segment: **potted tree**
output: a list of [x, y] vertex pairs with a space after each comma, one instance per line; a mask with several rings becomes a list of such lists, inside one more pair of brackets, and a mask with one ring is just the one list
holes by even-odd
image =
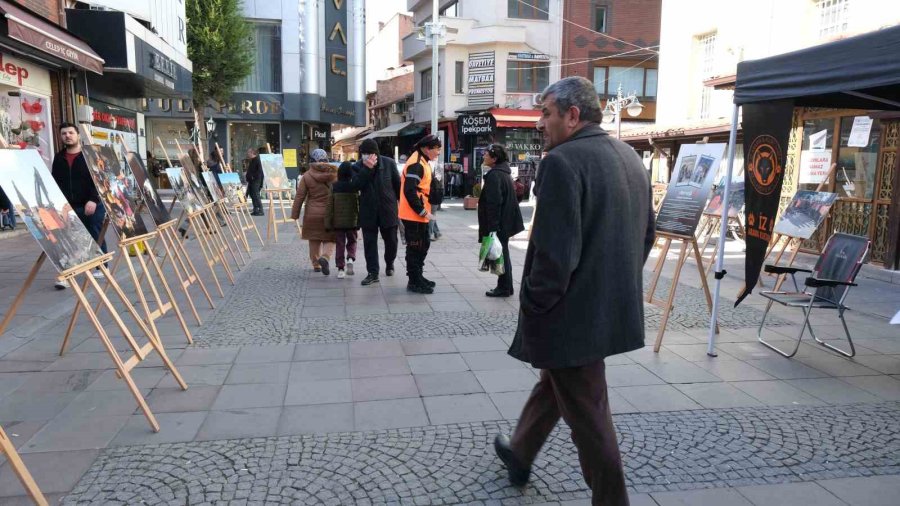
[[464, 202], [463, 202], [465, 210], [473, 210], [477, 209], [478, 202], [481, 192], [481, 182], [477, 182], [473, 187], [471, 195], [464, 197]]

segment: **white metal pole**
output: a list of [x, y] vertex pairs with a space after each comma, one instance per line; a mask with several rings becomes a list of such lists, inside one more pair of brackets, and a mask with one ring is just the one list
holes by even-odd
[[432, 101], [431, 114], [431, 134], [437, 135], [438, 127], [438, 116], [439, 112], [438, 101], [439, 79], [439, 48], [440, 34], [439, 11], [439, 0], [433, 0], [432, 31], [432, 90], [431, 97]]
[[736, 145], [736, 137], [739, 109], [739, 105], [734, 103], [731, 128], [729, 137], [726, 174], [723, 191], [720, 232], [717, 248], [717, 253], [715, 274], [716, 282], [713, 299], [713, 304], [709, 334], [707, 355], [714, 357], [718, 355], [715, 350], [715, 339], [718, 313], [720, 304], [719, 298], [721, 285], [721, 281], [725, 274], [723, 268], [725, 252], [725, 240], [728, 228], [729, 199]]

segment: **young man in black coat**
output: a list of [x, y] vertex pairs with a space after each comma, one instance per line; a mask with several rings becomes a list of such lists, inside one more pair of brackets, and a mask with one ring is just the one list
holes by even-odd
[[602, 110], [592, 83], [581, 77], [570, 77], [554, 83], [542, 93], [542, 115], [537, 124], [550, 152], [540, 165], [538, 202], [521, 281], [519, 323], [509, 354], [543, 371], [527, 402], [512, 437], [497, 436], [494, 447], [508, 469], [511, 483], [524, 486], [528, 479], [533, 461], [561, 416], [571, 428], [585, 480], [592, 491], [592, 504], [628, 505], [628, 493], [609, 406], [604, 358], [644, 347], [644, 330], [642, 269], [654, 242], [655, 228], [649, 177], [638, 155], [626, 144], [609, 136], [599, 125]]
[[245, 176], [248, 186], [247, 193], [251, 199], [253, 206], [252, 216], [264, 216], [261, 202], [260, 193], [264, 180], [262, 168], [258, 150], [251, 148], [247, 152], [247, 156], [250, 160]]
[[[107, 252], [105, 242], [100, 235], [106, 215], [105, 208], [102, 203], [83, 154], [78, 129], [73, 123], [62, 123], [59, 128], [59, 133], [64, 149], [55, 155], [52, 165], [51, 172], [54, 179], [72, 208], [91, 236], [100, 246], [103, 252]], [[69, 286], [65, 280], [55, 283], [56, 289], [64, 289]], [[95, 277], [102, 277], [99, 271], [95, 271]]]
[[366, 139], [360, 144], [359, 151], [360, 159], [354, 167], [356, 174], [353, 179], [354, 186], [360, 191], [359, 208], [359, 224], [362, 229], [364, 253], [366, 261], [367, 276], [361, 283], [364, 287], [379, 282], [380, 270], [377, 239], [380, 232], [385, 247], [384, 258], [386, 266], [385, 274], [391, 277], [394, 273], [394, 262], [397, 256], [398, 242], [397, 230], [399, 225], [398, 208], [400, 189], [400, 176], [395, 162], [390, 158], [379, 155], [378, 143], [373, 139]]

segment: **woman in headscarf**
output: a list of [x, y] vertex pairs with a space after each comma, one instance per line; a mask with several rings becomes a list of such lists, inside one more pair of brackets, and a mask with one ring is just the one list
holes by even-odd
[[299, 219], [304, 201], [306, 206], [302, 224], [302, 238], [308, 241], [310, 261], [315, 272], [322, 272], [325, 276], [330, 274], [330, 261], [335, 249], [335, 232], [326, 230], [325, 221], [326, 211], [332, 184], [337, 179], [337, 168], [328, 163], [327, 153], [322, 149], [315, 149], [311, 155], [313, 161], [310, 165], [310, 169], [300, 178], [292, 210], [292, 219]]

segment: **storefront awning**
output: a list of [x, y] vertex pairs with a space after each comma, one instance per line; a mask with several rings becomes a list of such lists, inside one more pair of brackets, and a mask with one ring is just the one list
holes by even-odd
[[403, 122], [391, 125], [385, 128], [371, 133], [363, 139], [369, 139], [381, 137], [392, 137], [400, 135], [400, 131], [412, 124], [412, 121]]
[[103, 57], [106, 74], [103, 79], [91, 83], [92, 88], [109, 95], [124, 98], [154, 97], [159, 98], [190, 98], [192, 94], [192, 66], [190, 60], [167, 42], [152, 32], [126, 13], [118, 11], [101, 11], [85, 9], [66, 9], [66, 17], [69, 28], [72, 32], [85, 40]]
[[356, 128], [351, 128], [336, 134], [333, 137], [333, 142], [334, 144], [359, 140], [363, 136], [372, 132], [372, 129], [367, 127], [358, 127]]
[[541, 112], [536, 110], [510, 109], [508, 108], [496, 108], [489, 110], [496, 120], [498, 128], [534, 128], [537, 121], [541, 117]]
[[38, 16], [10, 1], [0, 0], [0, 11], [3, 15], [0, 28], [5, 36], [39, 50], [55, 58], [69, 63], [82, 69], [99, 74], [103, 74], [104, 61], [88, 44], [69, 32], [52, 24]]

